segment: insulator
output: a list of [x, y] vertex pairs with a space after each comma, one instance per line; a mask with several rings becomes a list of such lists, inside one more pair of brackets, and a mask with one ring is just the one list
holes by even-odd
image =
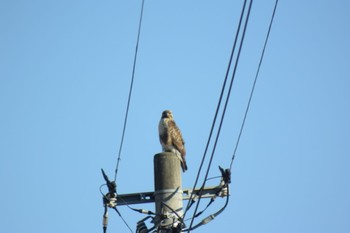
[[137, 224], [137, 228], [136, 233], [147, 233], [148, 231], [148, 229], [145, 223], [146, 222], [141, 221], [143, 222], [138, 222]]

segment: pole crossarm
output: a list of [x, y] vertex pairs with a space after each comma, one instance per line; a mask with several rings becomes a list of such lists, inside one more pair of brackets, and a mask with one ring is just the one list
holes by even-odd
[[[199, 198], [211, 198], [216, 196], [224, 189], [223, 186], [219, 185], [220, 186], [212, 186], [203, 188], [201, 197]], [[183, 194], [184, 194], [183, 200], [189, 200], [192, 194], [196, 195], [197, 193], [199, 196], [200, 190], [200, 188], [197, 188], [193, 190], [191, 189], [187, 189], [183, 190]], [[222, 197], [226, 196], [226, 193], [228, 192], [224, 192], [223, 195], [219, 195]]]
[[[117, 206], [127, 205], [138, 204], [151, 203], [155, 201], [154, 194], [154, 192], [142, 192], [142, 193], [120, 194], [117, 195]], [[207, 187], [203, 188], [201, 198], [211, 198], [215, 196], [217, 196], [218, 193], [222, 191], [223, 187], [219, 185], [220, 186], [215, 186]], [[191, 189], [184, 189], [183, 192], [183, 200], [189, 200], [191, 196], [192, 192], [195, 196], [195, 194], [200, 192], [200, 188], [197, 188], [193, 190]], [[223, 194], [222, 197], [226, 196], [226, 194]]]
[[118, 194], [117, 197], [117, 206], [126, 205], [137, 204], [150, 203], [154, 202], [154, 192], [144, 192], [140, 193], [122, 194]]

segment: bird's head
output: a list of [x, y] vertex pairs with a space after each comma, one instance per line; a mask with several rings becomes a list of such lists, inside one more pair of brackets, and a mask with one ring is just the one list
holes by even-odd
[[163, 111], [162, 116], [162, 118], [166, 118], [173, 119], [172, 111], [168, 110], [164, 110], [166, 111]]

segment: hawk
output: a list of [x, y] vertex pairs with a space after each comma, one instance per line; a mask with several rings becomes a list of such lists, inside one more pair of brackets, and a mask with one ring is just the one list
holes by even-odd
[[179, 158], [183, 172], [187, 171], [187, 166], [185, 158], [186, 152], [185, 145], [184, 147], [185, 142], [184, 141], [180, 130], [177, 126], [175, 122], [171, 111], [169, 110], [165, 110], [162, 114], [159, 124], [158, 128], [159, 130], [159, 137], [162, 148], [164, 152], [173, 152]]

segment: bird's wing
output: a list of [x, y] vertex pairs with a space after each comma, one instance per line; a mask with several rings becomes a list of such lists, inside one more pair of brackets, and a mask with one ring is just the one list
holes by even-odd
[[175, 149], [176, 149], [180, 152], [183, 157], [185, 157], [186, 153], [185, 147], [184, 145], [185, 143], [182, 136], [181, 132], [175, 123], [176, 122], [171, 121], [170, 123], [169, 121], [169, 135], [171, 138], [172, 143]]

